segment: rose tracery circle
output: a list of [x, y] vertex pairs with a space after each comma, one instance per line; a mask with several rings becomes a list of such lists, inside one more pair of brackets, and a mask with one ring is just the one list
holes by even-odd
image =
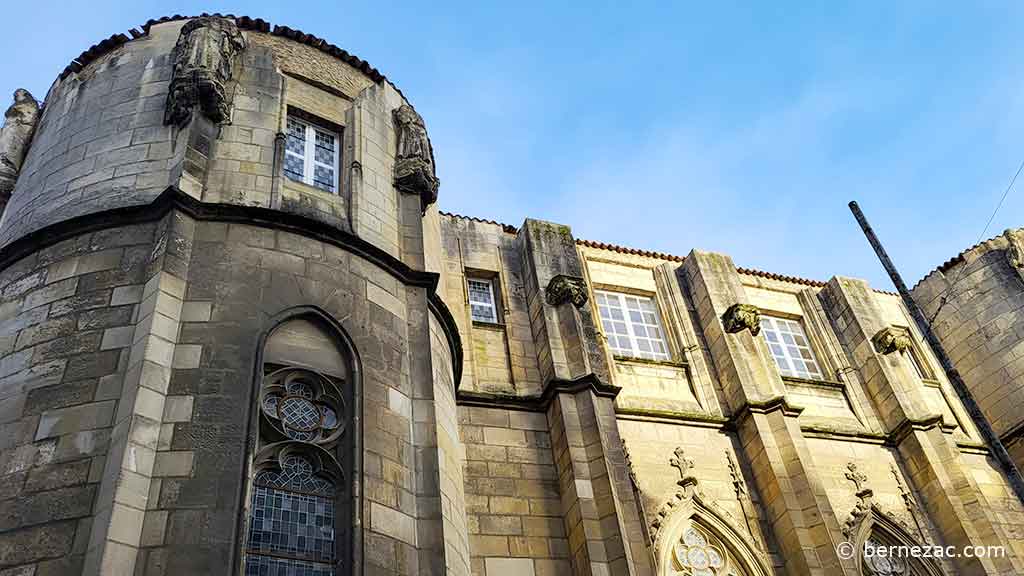
[[725, 558], [718, 546], [709, 542], [705, 536], [691, 526], [684, 533], [679, 542], [675, 545], [674, 554], [677, 563], [682, 570], [681, 574], [685, 574], [689, 576], [718, 576], [725, 567]]
[[343, 418], [346, 406], [335, 384], [327, 378], [309, 370], [297, 368], [284, 368], [268, 374], [265, 378], [261, 392], [261, 410], [269, 425], [280, 434], [289, 439], [320, 443], [332, 441], [344, 433]]

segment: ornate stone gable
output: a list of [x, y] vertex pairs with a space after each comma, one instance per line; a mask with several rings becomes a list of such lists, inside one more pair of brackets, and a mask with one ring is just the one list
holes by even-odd
[[222, 124], [230, 118], [231, 99], [228, 92], [228, 84], [233, 78], [236, 58], [246, 47], [246, 41], [232, 19], [206, 16], [193, 19], [183, 26], [173, 52], [174, 70], [168, 94], [164, 123], [183, 126], [191, 120], [193, 111], [196, 107], [215, 124]]

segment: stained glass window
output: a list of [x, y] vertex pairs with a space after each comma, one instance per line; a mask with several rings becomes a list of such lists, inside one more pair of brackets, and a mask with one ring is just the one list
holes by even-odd
[[287, 120], [287, 126], [284, 171], [288, 178], [308, 184], [332, 193], [337, 192], [338, 144], [338, 135], [315, 126], [290, 115]]
[[339, 392], [332, 382], [320, 375], [304, 369], [282, 369], [267, 376], [262, 392], [261, 408], [273, 427], [286, 437], [295, 440], [320, 443], [337, 438], [339, 430], [339, 413], [344, 413], [345, 404], [342, 400]]
[[335, 486], [332, 482], [315, 474], [312, 462], [304, 455], [288, 454], [280, 461], [280, 469], [266, 469], [257, 473], [253, 485], [246, 568], [246, 576], [332, 576], [335, 560]]

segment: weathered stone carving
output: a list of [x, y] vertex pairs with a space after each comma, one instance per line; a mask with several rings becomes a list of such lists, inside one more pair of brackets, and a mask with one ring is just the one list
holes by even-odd
[[722, 316], [722, 322], [727, 333], [736, 333], [748, 328], [753, 336], [757, 336], [760, 331], [760, 314], [759, 309], [752, 305], [748, 304], [737, 303], [730, 306]]
[[394, 183], [400, 192], [412, 194], [419, 194], [424, 207], [436, 201], [439, 181], [436, 176], [433, 152], [422, 117], [411, 106], [404, 104], [394, 111], [394, 115], [398, 137], [397, 151], [394, 172]]
[[30, 143], [39, 115], [39, 104], [27, 90], [17, 89], [14, 93], [14, 103], [7, 109], [3, 126], [0, 130], [0, 213], [12, 192]]
[[174, 69], [167, 100], [164, 123], [183, 126], [191, 120], [194, 109], [198, 106], [202, 113], [214, 123], [221, 124], [229, 119], [231, 104], [227, 87], [233, 76], [236, 57], [246, 48], [246, 41], [233, 20], [225, 18], [204, 16], [190, 20], [182, 29], [173, 53]]
[[848, 540], [852, 539], [863, 518], [865, 518], [872, 509], [873, 490], [866, 486], [867, 476], [858, 471], [858, 467], [855, 463], [849, 462], [847, 466], [846, 478], [854, 483], [857, 491], [856, 494], [858, 501], [843, 527], [843, 534]]
[[872, 337], [872, 342], [877, 352], [886, 355], [896, 352], [903, 353], [913, 345], [908, 331], [904, 328], [889, 326], [882, 329]]
[[1018, 273], [1024, 276], [1024, 240], [1020, 231], [1016, 231], [1011, 229], [1006, 229], [1003, 234], [1008, 242], [1008, 246], [1006, 249], [1006, 258], [1011, 267], [1015, 269]]
[[557, 275], [551, 279], [545, 291], [545, 297], [546, 301], [549, 305], [556, 306], [569, 302], [576, 308], [580, 309], [588, 302], [589, 296], [586, 283], [583, 278], [564, 275]]

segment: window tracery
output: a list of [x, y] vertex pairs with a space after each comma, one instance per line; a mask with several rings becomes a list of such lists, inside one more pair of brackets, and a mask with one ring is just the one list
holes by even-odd
[[244, 575], [249, 576], [335, 576], [357, 567], [351, 565], [355, 515], [350, 477], [358, 474], [353, 469], [357, 441], [348, 429], [354, 395], [355, 354], [327, 320], [308, 313], [277, 325], [264, 344], [263, 374], [254, 398], [256, 433], [244, 539], [240, 544], [244, 552]]
[[746, 576], [745, 572], [741, 569], [737, 560], [728, 552], [728, 548], [718, 539], [711, 534], [698, 527], [691, 521], [673, 547], [672, 560], [673, 565], [670, 574], [681, 576]]

